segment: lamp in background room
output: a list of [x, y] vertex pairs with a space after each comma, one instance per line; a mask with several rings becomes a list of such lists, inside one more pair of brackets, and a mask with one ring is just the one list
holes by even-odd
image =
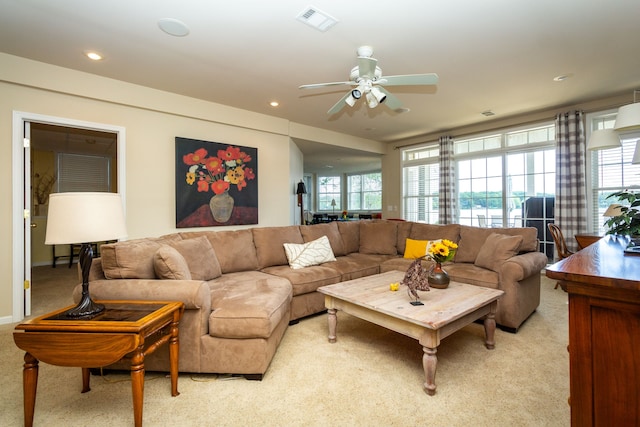
[[619, 136], [615, 130], [611, 129], [600, 129], [592, 131], [592, 132], [587, 144], [587, 150], [600, 150], [621, 147], [621, 142]]
[[633, 158], [631, 163], [634, 164], [640, 164], [640, 143], [636, 142], [636, 145]]
[[335, 209], [336, 203], [335, 199], [332, 199], [331, 203], [332, 209], [332, 213], [335, 213]]
[[620, 216], [622, 213], [620, 204], [610, 204], [606, 210], [603, 215], [605, 217], [613, 217]]
[[88, 278], [93, 256], [92, 242], [100, 242], [119, 239], [127, 235], [121, 196], [117, 193], [103, 192], [70, 192], [68, 193], [54, 193], [50, 195], [46, 231], [45, 244], [51, 245], [60, 244], [81, 244], [79, 259], [82, 275], [82, 297], [78, 305], [65, 313], [69, 317], [83, 317], [97, 314], [104, 310], [104, 305], [96, 303], [90, 299]]
[[640, 129], [640, 103], [637, 103], [636, 97], [640, 90], [634, 90], [634, 98], [632, 104], [625, 105], [619, 108], [618, 111], [614, 127], [615, 130], [619, 131], [624, 130], [624, 131], [629, 130]]
[[299, 183], [297, 184], [297, 188], [296, 192], [298, 199], [298, 205], [300, 208], [301, 221], [300, 225], [305, 225], [304, 217], [303, 196], [303, 195], [307, 193], [305, 185], [302, 179], [301, 179]]

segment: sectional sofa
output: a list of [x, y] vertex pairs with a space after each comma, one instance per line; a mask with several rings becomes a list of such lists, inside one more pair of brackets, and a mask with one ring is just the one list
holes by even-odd
[[[505, 295], [499, 300], [496, 321], [500, 327], [515, 332], [536, 309], [540, 301], [540, 274], [548, 259], [539, 249], [536, 228], [481, 228], [455, 224], [433, 225], [414, 222], [383, 220], [360, 220], [298, 226], [264, 227], [219, 231], [207, 230], [178, 232], [160, 237], [130, 240], [101, 246], [101, 258], [94, 259], [90, 274], [90, 289], [92, 298], [102, 300], [181, 300], [186, 307], [180, 326], [180, 353], [179, 368], [181, 372], [240, 374], [260, 380], [266, 371], [287, 328], [305, 317], [324, 311], [324, 296], [316, 290], [322, 286], [392, 270], [406, 270], [413, 259], [404, 257], [407, 239], [420, 242], [446, 238], [459, 244], [455, 259], [444, 266], [452, 280], [503, 290]], [[147, 370], [169, 371], [168, 352], [155, 352], [145, 362]], [[80, 289], [79, 285], [74, 291], [74, 299], [79, 301]]]

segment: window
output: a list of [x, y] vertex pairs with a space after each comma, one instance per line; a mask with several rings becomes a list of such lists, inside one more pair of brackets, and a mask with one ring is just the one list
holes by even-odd
[[438, 223], [439, 197], [439, 148], [437, 144], [431, 144], [420, 148], [403, 150], [403, 218], [410, 221], [432, 223]]
[[[607, 199], [610, 194], [624, 190], [640, 190], [640, 164], [631, 164], [636, 145], [640, 139], [640, 130], [619, 132], [622, 147], [594, 151], [590, 151], [591, 159], [590, 165], [591, 199], [591, 229], [603, 235], [606, 231], [604, 224], [606, 220], [603, 215], [608, 206], [613, 203], [618, 203], [613, 198]], [[590, 125], [591, 130], [614, 128], [616, 112], [604, 112], [589, 117], [587, 121]]]
[[111, 191], [110, 181], [110, 157], [74, 154], [60, 152], [57, 157], [58, 181], [58, 192], [106, 192]]
[[350, 175], [347, 178], [347, 210], [351, 211], [372, 210], [381, 210], [382, 206], [382, 176], [380, 172], [375, 172], [366, 174]]
[[341, 211], [341, 176], [326, 176], [324, 177], [318, 177], [318, 211]]

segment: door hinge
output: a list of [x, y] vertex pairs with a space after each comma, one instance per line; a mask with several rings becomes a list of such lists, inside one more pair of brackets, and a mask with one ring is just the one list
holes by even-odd
[[23, 138], [23, 148], [29, 148], [30, 146], [30, 139], [28, 138]]
[[30, 282], [29, 280], [25, 280], [24, 283], [24, 289], [26, 290], [30, 288]]

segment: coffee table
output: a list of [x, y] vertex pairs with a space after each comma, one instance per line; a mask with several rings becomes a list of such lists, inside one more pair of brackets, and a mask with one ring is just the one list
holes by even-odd
[[399, 291], [390, 291], [390, 283], [401, 282], [406, 272], [392, 271], [321, 287], [317, 290], [325, 295], [325, 305], [328, 311], [329, 342], [336, 343], [337, 309], [352, 315], [418, 340], [423, 347], [423, 366], [425, 374], [424, 391], [429, 395], [434, 395], [436, 391], [435, 377], [437, 362], [436, 352], [441, 340], [480, 318], [484, 318], [485, 346], [489, 349], [495, 348], [495, 315], [498, 299], [503, 295], [503, 291], [451, 281], [448, 289], [432, 289], [428, 292], [418, 291], [423, 305], [417, 306], [411, 305], [406, 286], [401, 286]]
[[178, 338], [178, 325], [184, 309], [184, 304], [180, 302], [138, 301], [99, 301], [107, 307], [101, 314], [87, 318], [68, 318], [63, 314], [73, 306], [64, 308], [17, 325], [14, 340], [19, 349], [25, 350], [23, 376], [25, 426], [32, 426], [35, 404], [39, 361], [54, 365], [78, 367], [82, 367], [82, 394], [89, 391], [90, 368], [96, 368], [110, 365], [126, 357], [131, 359], [131, 372], [134, 418], [135, 426], [142, 426], [142, 413], [144, 382], [144, 358], [163, 344], [169, 343], [171, 387], [171, 396], [179, 395], [177, 388], [179, 343]]

